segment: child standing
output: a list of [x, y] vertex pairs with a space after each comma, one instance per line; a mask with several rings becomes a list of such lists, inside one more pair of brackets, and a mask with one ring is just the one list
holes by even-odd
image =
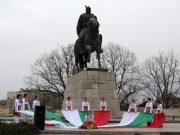
[[71, 97], [68, 97], [65, 103], [65, 109], [68, 111], [72, 111], [73, 109], [73, 105]]
[[132, 112], [136, 113], [137, 112], [137, 108], [135, 102], [135, 100], [133, 99], [131, 99], [131, 102], [129, 106], [128, 112]]
[[33, 102], [32, 107], [34, 110], [36, 106], [40, 106], [40, 100], [39, 96], [35, 96], [35, 100]]
[[102, 97], [102, 100], [100, 102], [100, 110], [102, 111], [106, 111], [107, 109], [107, 104], [104, 97]]
[[90, 111], [90, 105], [88, 101], [87, 102], [87, 97], [84, 97], [84, 101], [82, 103], [82, 111]]

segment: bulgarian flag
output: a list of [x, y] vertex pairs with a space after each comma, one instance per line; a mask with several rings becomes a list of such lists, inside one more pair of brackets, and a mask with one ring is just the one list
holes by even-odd
[[57, 121], [62, 122], [64, 123], [62, 119], [56, 114], [49, 111], [46, 111], [45, 114], [45, 118], [47, 118], [52, 119]]
[[[46, 110], [45, 113], [45, 118], [50, 119], [51, 119], [62, 122], [64, 123], [62, 119], [56, 114]], [[34, 113], [34, 110], [28, 110], [30, 111]]]
[[165, 114], [163, 113], [159, 114], [155, 114], [154, 117], [152, 124], [149, 126], [152, 128], [157, 128], [162, 127], [164, 122], [165, 122]]
[[[45, 114], [45, 126], [55, 126], [65, 128], [67, 127], [64, 123], [63, 121], [58, 115], [48, 111], [46, 111]], [[23, 111], [18, 111], [19, 113], [28, 115], [29, 116], [34, 117], [34, 110], [21, 110]]]
[[130, 113], [127, 112], [124, 112], [123, 116], [120, 122], [121, 123], [110, 125], [97, 126], [100, 128], [115, 128], [127, 126], [133, 122], [139, 115], [141, 113], [137, 112], [139, 113], [128, 112]]
[[83, 123], [84, 123], [86, 115], [87, 115], [87, 112], [85, 111], [79, 111], [79, 115], [82, 122]]
[[80, 127], [83, 123], [80, 117], [79, 111], [77, 110], [71, 110], [65, 111], [67, 110], [62, 110], [62, 113], [66, 120], [72, 125], [78, 127]]
[[127, 126], [139, 126], [145, 124], [146, 124], [146, 123], [151, 121], [153, 116], [153, 113], [140, 113], [138, 117], [131, 123]]
[[110, 111], [94, 111], [94, 120], [96, 125], [99, 126], [106, 125], [108, 123], [110, 116]]
[[131, 112], [124, 112], [121, 122], [117, 125], [120, 126], [126, 126], [130, 124], [138, 117], [140, 113], [138, 111], [137, 113]]
[[[124, 127], [128, 128], [133, 127], [150, 128], [158, 128], [162, 127], [164, 122], [165, 122], [165, 115], [164, 113], [160, 114], [155, 114], [155, 115], [152, 113], [132, 113], [124, 112], [121, 122], [118, 124], [110, 125], [98, 126], [98, 128], [120, 128]], [[142, 126], [144, 125], [148, 122], [150, 122], [153, 118], [152, 124], [149, 126]]]

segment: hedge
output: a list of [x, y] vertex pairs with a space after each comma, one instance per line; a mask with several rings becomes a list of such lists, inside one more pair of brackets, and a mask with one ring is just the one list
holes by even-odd
[[0, 135], [34, 135], [39, 133], [37, 128], [32, 125], [33, 124], [23, 123], [17, 123], [19, 124], [11, 123], [4, 123], [0, 122]]

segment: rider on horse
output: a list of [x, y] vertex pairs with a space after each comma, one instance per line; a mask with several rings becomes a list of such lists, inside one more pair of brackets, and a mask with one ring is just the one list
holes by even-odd
[[102, 42], [102, 36], [103, 35], [99, 34], [99, 23], [96, 16], [95, 15], [91, 13], [91, 8], [86, 6], [86, 13], [81, 14], [78, 21], [77, 30], [78, 39], [76, 40], [74, 48], [75, 60], [76, 69], [78, 70], [78, 69], [82, 70], [85, 66], [87, 69], [87, 63], [90, 63], [91, 53], [96, 52], [98, 61], [98, 65], [100, 68], [100, 55], [102, 52], [101, 46]]
[[94, 18], [97, 19], [97, 17], [93, 14], [91, 12], [91, 8], [89, 6], [85, 6], [86, 8], [86, 13], [81, 14], [78, 21], [77, 28], [77, 34], [79, 38], [79, 43], [80, 43], [82, 48], [81, 49], [82, 53], [84, 49], [83, 43], [83, 40], [84, 32], [87, 27], [87, 23], [88, 23], [90, 18]]

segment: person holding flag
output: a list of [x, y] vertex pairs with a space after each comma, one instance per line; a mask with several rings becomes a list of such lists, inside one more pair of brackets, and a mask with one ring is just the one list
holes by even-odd
[[66, 101], [65, 103], [65, 107], [66, 111], [72, 111], [73, 109], [73, 105], [71, 97], [69, 96]]
[[32, 108], [35, 109], [36, 106], [40, 106], [40, 100], [39, 96], [36, 95], [35, 98], [34, 102], [33, 100]]
[[131, 99], [131, 102], [128, 109], [128, 113], [131, 112], [132, 112], [136, 113], [137, 111], [137, 109], [136, 104], [134, 99]]
[[155, 103], [157, 107], [156, 112], [156, 114], [162, 114], [163, 112], [163, 108], [160, 100], [157, 100]]
[[152, 113], [153, 111], [153, 103], [151, 102], [151, 98], [148, 97], [147, 100], [144, 111], [146, 113]]
[[[153, 103], [151, 102], [151, 98], [148, 97], [147, 100], [144, 111], [144, 113], [153, 113]], [[148, 123], [147, 121], [147, 126], [150, 126], [151, 124], [151, 119]]]
[[82, 103], [82, 111], [87, 111], [85, 112], [90, 111], [90, 105], [88, 101], [87, 102], [87, 97], [84, 97], [84, 101]]
[[84, 124], [79, 127], [79, 128], [86, 129], [97, 129], [97, 127], [94, 121], [94, 116], [90, 113], [92, 112], [88, 111], [86, 117], [85, 115], [85, 119]]
[[17, 94], [17, 96], [15, 97], [17, 97], [15, 101], [14, 114], [14, 122], [17, 123], [21, 122], [22, 120], [22, 115], [17, 111], [21, 111], [22, 109], [22, 99], [21, 94]]
[[[31, 109], [29, 104], [27, 92], [26, 94], [25, 92], [24, 97], [22, 100], [22, 109], [25, 110], [30, 110]], [[28, 115], [24, 114], [23, 115], [23, 122], [28, 122]]]
[[102, 97], [102, 100], [100, 102], [100, 106], [99, 106], [101, 111], [106, 111], [107, 109], [107, 102], [106, 102], [104, 97]]

